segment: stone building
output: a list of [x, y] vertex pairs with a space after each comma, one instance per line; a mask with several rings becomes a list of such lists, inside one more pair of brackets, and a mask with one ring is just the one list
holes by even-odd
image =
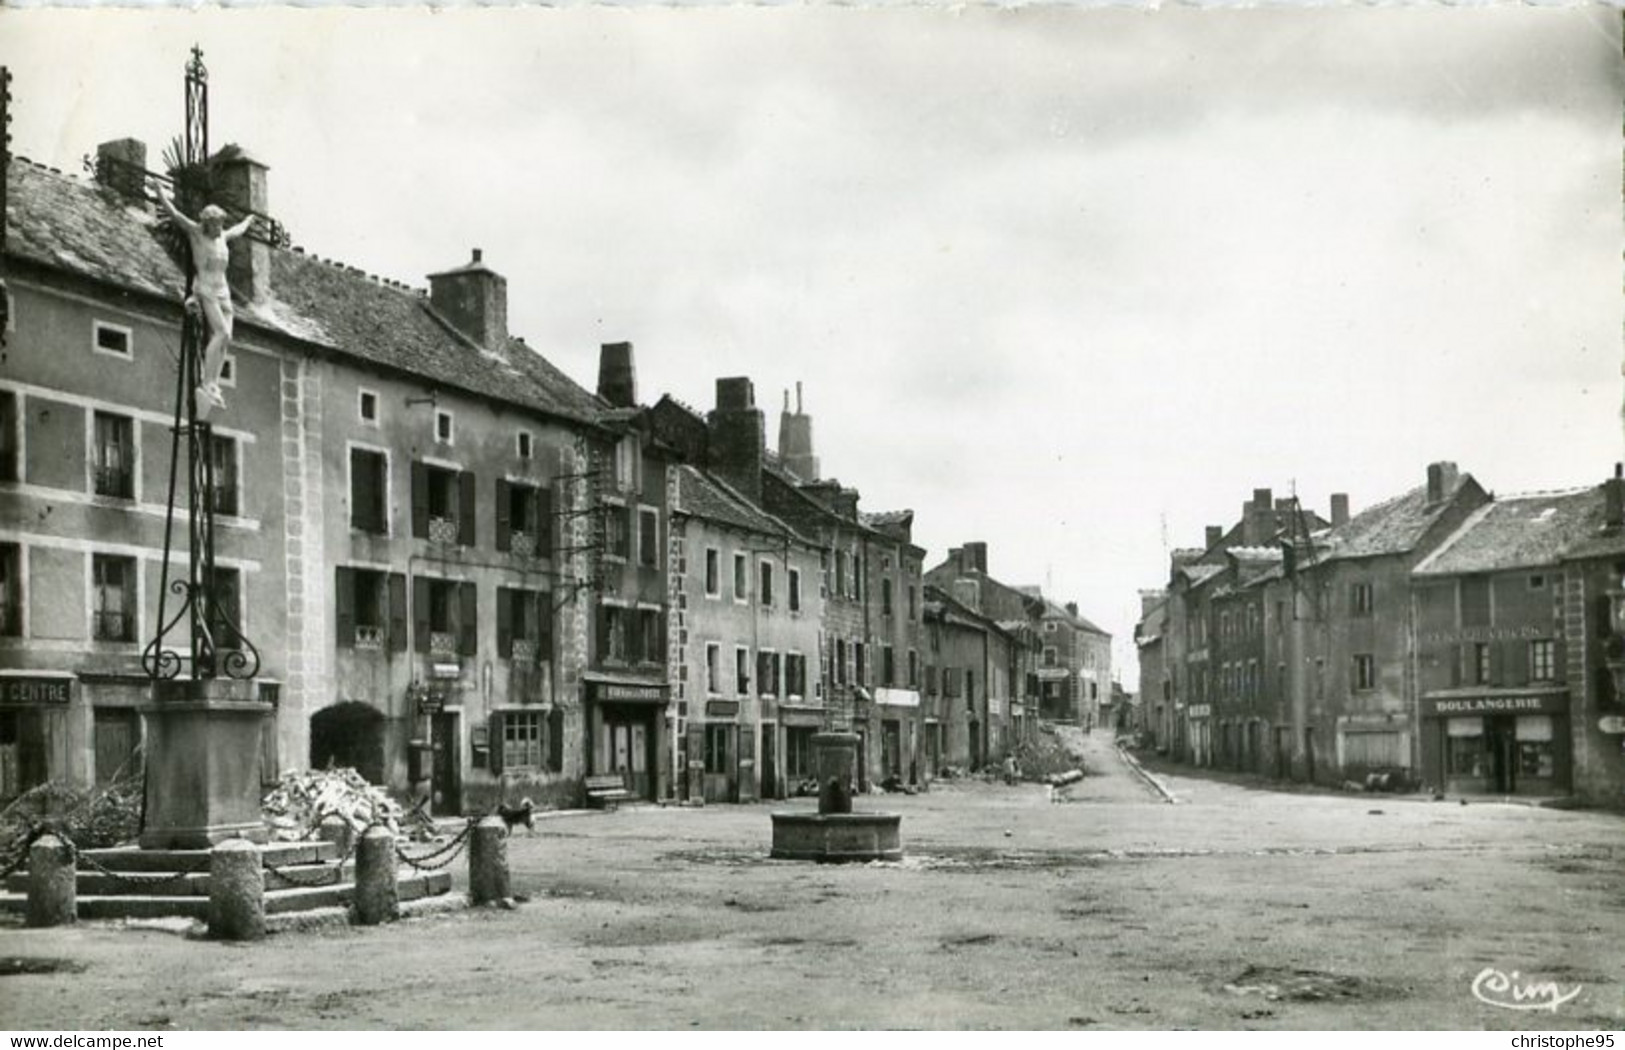
[[1022, 623], [1010, 630], [936, 586], [926, 584], [924, 613], [926, 641], [924, 691], [926, 769], [933, 778], [948, 766], [971, 771], [999, 762], [1026, 734], [1020, 698], [1029, 671], [1035, 636]]
[[1135, 641], [1139, 674], [1139, 705], [1140, 721], [1137, 729], [1143, 736], [1145, 744], [1160, 753], [1167, 753], [1172, 735], [1172, 686], [1166, 664], [1167, 591], [1159, 589], [1146, 589], [1139, 592], [1141, 607], [1140, 617], [1135, 626]]
[[1563, 642], [1560, 669], [1569, 692], [1571, 788], [1576, 799], [1589, 805], [1625, 808], [1625, 482], [1617, 465], [1614, 474], [1594, 491], [1602, 497], [1590, 505], [1578, 538], [1561, 552], [1561, 576], [1556, 580], [1558, 624]]

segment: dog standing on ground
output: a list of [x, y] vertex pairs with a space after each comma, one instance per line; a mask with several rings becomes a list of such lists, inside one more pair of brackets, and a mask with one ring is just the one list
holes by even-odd
[[507, 832], [511, 835], [515, 828], [522, 825], [530, 831], [534, 832], [533, 815], [534, 806], [530, 798], [524, 798], [518, 806], [511, 806], [499, 803], [495, 814], [503, 820]]

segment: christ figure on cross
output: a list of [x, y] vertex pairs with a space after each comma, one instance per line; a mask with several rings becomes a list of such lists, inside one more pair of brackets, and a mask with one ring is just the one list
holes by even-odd
[[230, 242], [247, 232], [254, 218], [251, 214], [235, 226], [225, 227], [225, 211], [213, 204], [203, 207], [196, 222], [184, 215], [160, 187], [158, 195], [163, 207], [189, 237], [196, 274], [193, 289], [193, 297], [203, 310], [210, 329], [201, 370], [201, 383], [197, 389], [197, 414], [200, 421], [206, 421], [211, 410], [226, 408], [219, 382], [233, 330], [234, 315], [227, 275]]

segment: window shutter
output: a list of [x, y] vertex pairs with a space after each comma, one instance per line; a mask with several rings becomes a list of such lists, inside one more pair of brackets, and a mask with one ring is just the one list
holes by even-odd
[[428, 525], [428, 474], [426, 465], [420, 461], [413, 461], [411, 471], [411, 487], [413, 534], [416, 538], [427, 539], [429, 534]]
[[551, 772], [563, 772], [563, 753], [565, 740], [564, 723], [564, 714], [562, 709], [554, 708], [547, 713], [547, 733], [548, 767]]
[[511, 551], [511, 527], [509, 501], [510, 497], [510, 487], [506, 479], [498, 478], [496, 482], [496, 519], [495, 546], [499, 552]]
[[505, 730], [503, 713], [499, 711], [491, 713], [488, 719], [487, 738], [488, 770], [493, 774], [499, 774], [503, 771], [504, 741]]
[[339, 566], [336, 570], [336, 606], [337, 646], [343, 648], [353, 647], [355, 643], [355, 629], [354, 606], [355, 591], [353, 569]]
[[414, 646], [420, 653], [427, 653], [430, 646], [430, 582], [428, 578], [419, 576], [412, 579], [413, 615], [415, 641]]
[[498, 588], [496, 592], [497, 604], [497, 634], [498, 656], [502, 658], [511, 658], [513, 649], [512, 604], [515, 596], [522, 593], [505, 588]]
[[626, 651], [628, 662], [634, 664], [643, 662], [646, 658], [644, 650], [645, 635], [643, 619], [646, 613], [642, 610], [626, 610], [624, 624], [626, 635]]
[[373, 502], [371, 490], [371, 474], [364, 451], [360, 449], [351, 449], [349, 458], [350, 474], [350, 523], [352, 528], [367, 530], [370, 524], [368, 517]]
[[757, 652], [757, 667], [756, 672], [758, 692], [764, 694], [769, 691], [771, 684], [770, 676], [772, 654], [765, 652]]
[[475, 655], [477, 651], [478, 630], [477, 625], [477, 591], [476, 584], [472, 582], [461, 582], [459, 586], [459, 611], [458, 624], [460, 635], [459, 651], [464, 655]]
[[596, 612], [596, 650], [598, 662], [602, 663], [607, 660], [610, 649], [608, 608], [600, 603]]
[[551, 558], [555, 547], [554, 530], [555, 525], [552, 490], [547, 488], [538, 488], [535, 499], [537, 521], [535, 528], [537, 538], [538, 556]]
[[[1507, 663], [1505, 656], [1506, 643], [1490, 643], [1490, 684], [1499, 685], [1509, 684], [1510, 679], [1507, 673]], [[1524, 643], [1513, 642], [1509, 644], [1516, 646]]]
[[476, 474], [466, 471], [459, 474], [459, 545], [466, 547], [476, 546], [476, 507], [477, 493]]
[[1510, 658], [1508, 662], [1508, 671], [1505, 684], [1512, 685], [1525, 685], [1531, 681], [1531, 642], [1522, 640], [1504, 643]]
[[391, 651], [400, 652], [406, 650], [408, 637], [407, 621], [406, 580], [402, 573], [391, 573], [388, 577], [389, 644]]
[[536, 607], [536, 625], [535, 640], [539, 660], [551, 660], [554, 654], [553, 637], [553, 597], [551, 592], [542, 592], [535, 595]]

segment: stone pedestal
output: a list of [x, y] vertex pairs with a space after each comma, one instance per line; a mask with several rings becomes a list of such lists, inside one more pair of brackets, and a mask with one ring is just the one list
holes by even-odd
[[819, 810], [821, 814], [838, 813], [850, 813], [852, 787], [857, 781], [857, 758], [860, 739], [855, 733], [825, 732], [815, 734], [812, 739], [812, 745], [819, 786]]
[[260, 733], [271, 706], [260, 701], [256, 682], [225, 679], [160, 681], [154, 684], [152, 703], [143, 709], [147, 730], [145, 813], [139, 842], [143, 849], [205, 849], [232, 838], [264, 843], [268, 836], [260, 812]]
[[860, 738], [854, 733], [818, 733], [813, 738], [814, 761], [820, 786], [818, 813], [771, 813], [773, 836], [771, 854], [772, 858], [824, 862], [900, 861], [903, 855], [898, 814], [852, 812], [851, 786], [857, 779], [857, 760]]

